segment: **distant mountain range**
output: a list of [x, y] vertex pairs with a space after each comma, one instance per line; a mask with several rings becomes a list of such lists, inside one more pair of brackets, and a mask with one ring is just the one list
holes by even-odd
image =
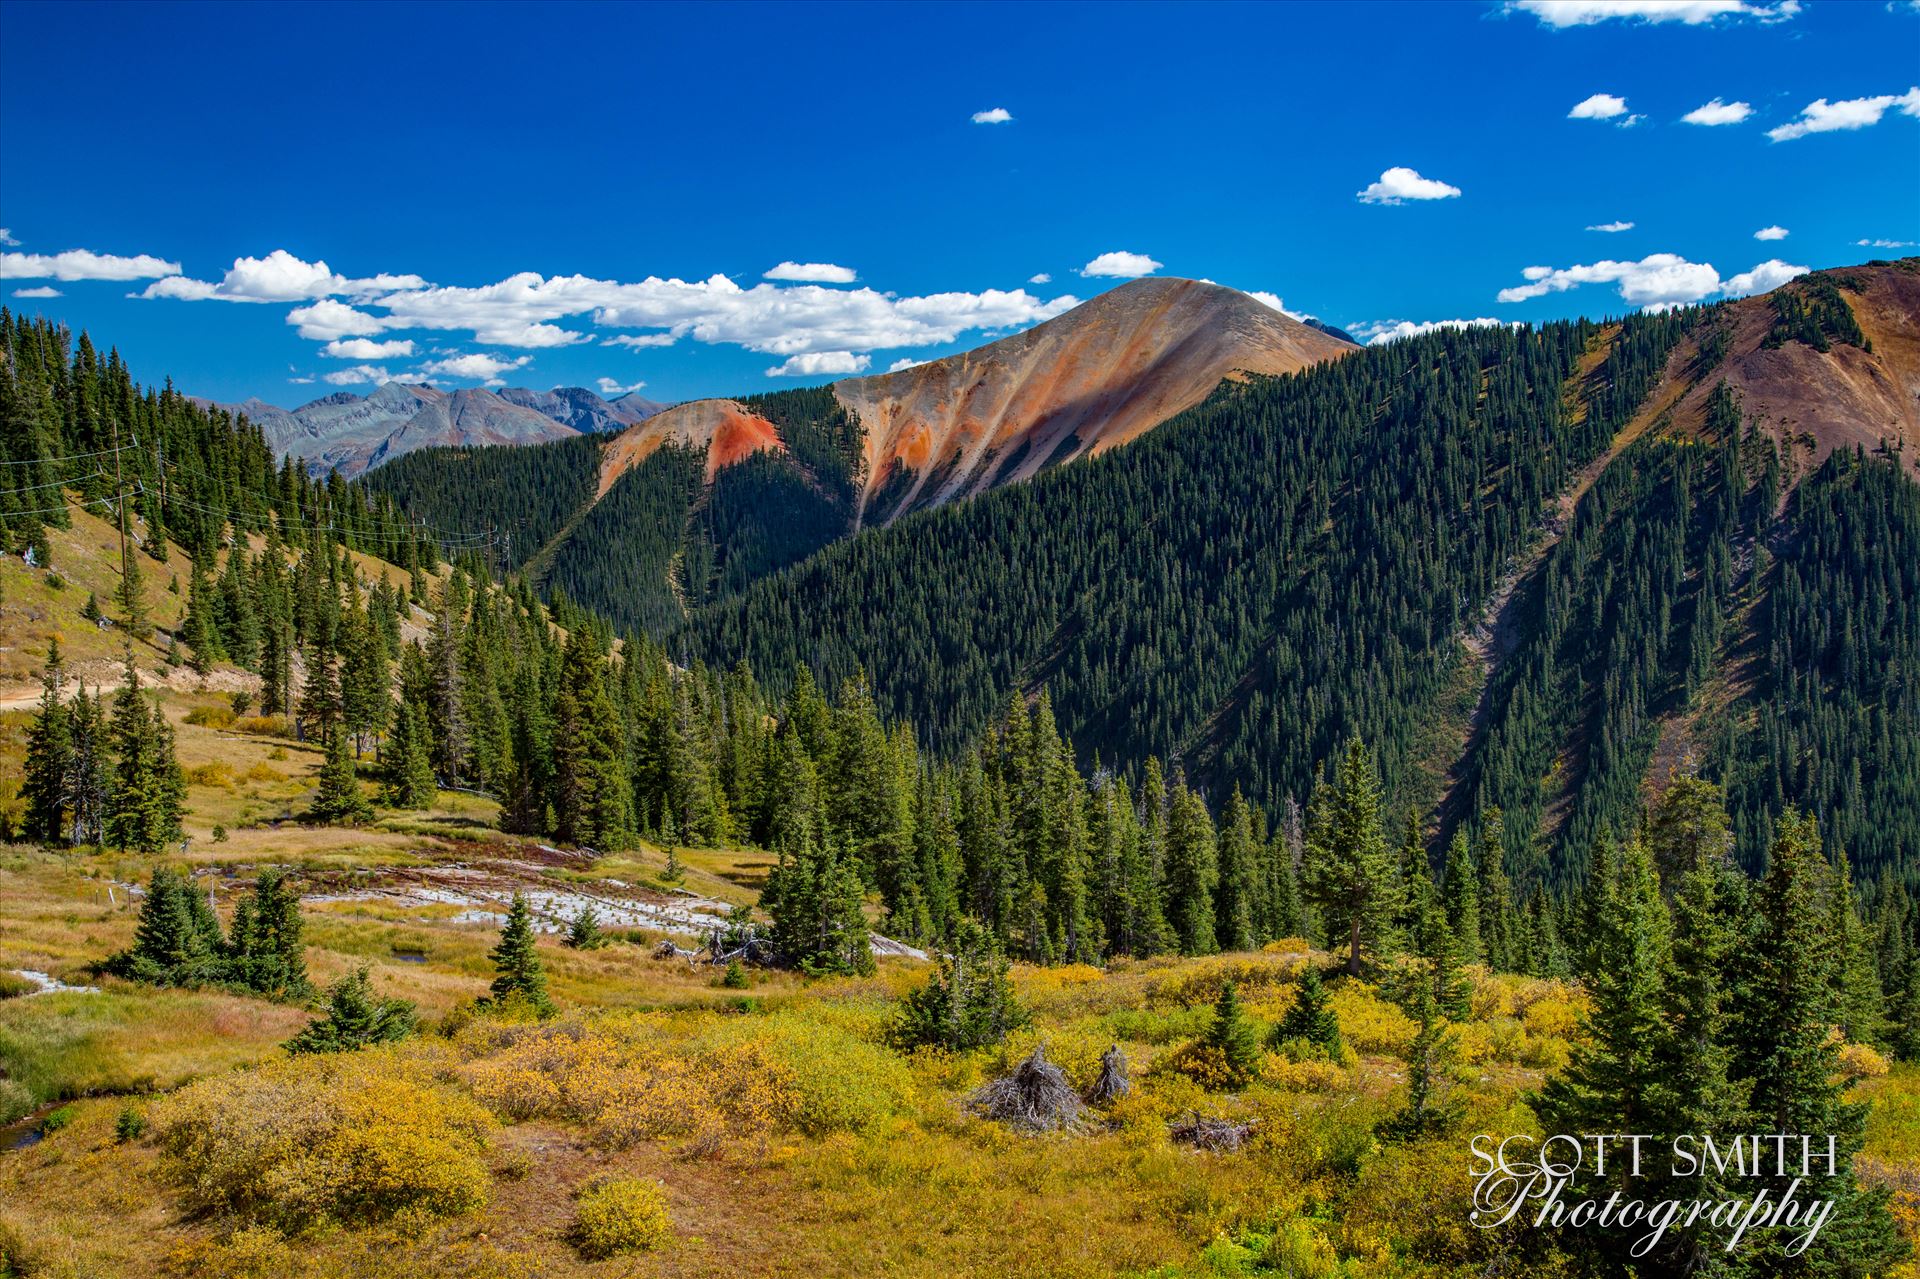
[[253, 397], [235, 404], [198, 399], [199, 403], [242, 414], [259, 426], [276, 455], [300, 457], [314, 474], [334, 470], [350, 478], [391, 459], [424, 447], [540, 443], [579, 435], [621, 431], [661, 411], [665, 406], [631, 393], [608, 400], [583, 387], [561, 387], [542, 392], [522, 388], [441, 390], [427, 385], [388, 382], [366, 396], [342, 390], [288, 411]]

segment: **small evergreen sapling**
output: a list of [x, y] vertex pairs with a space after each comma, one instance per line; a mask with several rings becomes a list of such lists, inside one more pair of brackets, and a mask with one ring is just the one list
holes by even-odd
[[1225, 1071], [1227, 1086], [1237, 1089], [1254, 1080], [1260, 1070], [1260, 1045], [1257, 1031], [1242, 1010], [1235, 983], [1226, 981], [1216, 1002], [1213, 1022], [1199, 1044], [1216, 1055]]
[[590, 904], [584, 906], [570, 923], [564, 942], [568, 948], [580, 950], [596, 949], [606, 945], [607, 940], [599, 926], [597, 914]]
[[551, 1015], [555, 1010], [547, 992], [545, 975], [537, 952], [530, 910], [523, 894], [515, 893], [499, 941], [490, 953], [497, 974], [490, 987], [492, 1004], [524, 1003], [542, 1017]]
[[1347, 1060], [1347, 1052], [1337, 1019], [1331, 1010], [1324, 985], [1316, 969], [1308, 968], [1302, 976], [1294, 1003], [1270, 1033], [1269, 1046], [1297, 1059], [1301, 1057], [1323, 1058], [1338, 1063]]
[[942, 955], [937, 970], [927, 983], [906, 995], [892, 1029], [892, 1037], [903, 1049], [927, 1045], [962, 1051], [1000, 1044], [1010, 1032], [1027, 1024], [1029, 1016], [1019, 1004], [1008, 977], [1009, 963], [990, 933], [965, 918], [959, 922], [952, 954]]
[[327, 1015], [312, 1022], [284, 1045], [291, 1054], [327, 1053], [353, 1051], [368, 1045], [401, 1040], [413, 1034], [417, 1025], [414, 1004], [402, 999], [377, 999], [372, 990], [364, 964], [329, 988]]

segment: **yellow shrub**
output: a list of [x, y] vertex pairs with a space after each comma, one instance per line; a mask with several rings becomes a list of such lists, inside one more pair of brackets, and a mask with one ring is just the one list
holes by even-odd
[[1362, 1052], [1401, 1054], [1410, 1045], [1418, 1030], [1417, 1026], [1400, 1008], [1378, 996], [1375, 987], [1356, 981], [1344, 981], [1335, 985], [1329, 995], [1329, 1004], [1336, 1016], [1343, 1035], [1351, 1047]]
[[1847, 1043], [1839, 1054], [1838, 1073], [1844, 1082], [1849, 1086], [1864, 1079], [1881, 1077], [1889, 1073], [1890, 1067], [1885, 1057], [1870, 1045], [1857, 1043]]
[[1529, 1004], [1522, 1015], [1523, 1024], [1530, 1035], [1569, 1038], [1578, 1030], [1582, 1013], [1581, 1008], [1570, 1000], [1554, 997], [1547, 997]]
[[224, 761], [216, 761], [192, 768], [188, 773], [190, 783], [198, 785], [229, 788], [235, 783], [235, 774], [233, 768]]
[[478, 1056], [460, 1072], [483, 1103], [508, 1120], [543, 1117], [583, 1123], [595, 1141], [614, 1148], [667, 1137], [690, 1137], [707, 1146], [725, 1136], [763, 1136], [781, 1129], [819, 1135], [842, 1130], [862, 1130], [894, 1112], [915, 1092], [907, 1064], [843, 1029], [798, 1013], [722, 1021], [696, 1039], [676, 1040], [658, 1015], [619, 1015], [517, 1028], [479, 1021], [461, 1032], [462, 1048]]
[[590, 1258], [604, 1258], [624, 1252], [654, 1250], [671, 1236], [671, 1223], [664, 1194], [657, 1182], [636, 1178], [612, 1178], [586, 1189], [578, 1199], [574, 1239], [581, 1252]]
[[1266, 943], [1262, 948], [1263, 953], [1289, 955], [1306, 955], [1311, 953], [1312, 949], [1311, 943], [1301, 937], [1286, 937]]
[[194, 1084], [155, 1107], [154, 1127], [171, 1171], [192, 1204], [296, 1228], [321, 1220], [370, 1221], [408, 1210], [429, 1215], [456, 1215], [482, 1206], [490, 1183], [483, 1158], [492, 1121], [481, 1107], [437, 1083], [424, 1063], [392, 1049], [292, 1058]]
[[1331, 1092], [1347, 1084], [1350, 1078], [1345, 1067], [1328, 1060], [1292, 1060], [1283, 1055], [1269, 1053], [1264, 1060], [1262, 1074], [1264, 1079], [1277, 1085], [1301, 1091], [1316, 1092]]
[[185, 720], [187, 724], [218, 729], [226, 728], [234, 722], [235, 714], [229, 706], [212, 705], [195, 707], [186, 714]]
[[288, 724], [286, 718], [280, 715], [262, 715], [244, 717], [234, 720], [231, 726], [236, 731], [255, 735], [284, 737], [288, 735]]
[[283, 780], [285, 775], [278, 770], [265, 763], [257, 762], [250, 766], [244, 775], [245, 779], [250, 782], [277, 782]]

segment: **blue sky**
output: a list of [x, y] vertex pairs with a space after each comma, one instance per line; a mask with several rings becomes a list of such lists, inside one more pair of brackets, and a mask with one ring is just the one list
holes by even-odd
[[0, 2], [0, 217], [5, 304], [60, 319], [121, 348], [143, 381], [170, 375], [187, 392], [292, 404], [378, 376], [461, 384], [633, 386], [663, 400], [777, 388], [947, 354], [1055, 313], [1140, 271], [1215, 279], [1373, 336], [1403, 322], [1598, 315], [1767, 287], [1796, 269], [1902, 255], [1920, 236], [1920, 12], [1905, 0], [1684, 0], [1155, 7], [1151, 5], [92, 5]]

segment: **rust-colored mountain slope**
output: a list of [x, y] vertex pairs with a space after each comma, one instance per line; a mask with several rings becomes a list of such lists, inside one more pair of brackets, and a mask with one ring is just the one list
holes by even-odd
[[865, 463], [858, 522], [885, 524], [905, 513], [1030, 477], [1042, 469], [1128, 441], [1198, 403], [1233, 373], [1287, 373], [1358, 349], [1235, 290], [1190, 279], [1146, 279], [1128, 283], [1038, 326], [977, 349], [896, 372], [838, 382], [834, 394], [864, 428]]
[[[1701, 357], [1702, 346], [1716, 330], [1709, 326], [1676, 347], [1663, 378], [1628, 429], [1631, 435], [1669, 415], [1669, 429], [1690, 433], [1703, 423], [1708, 396], [1722, 380], [1739, 395], [1744, 412], [1781, 440], [1794, 445], [1793, 457], [1816, 464], [1834, 450], [1903, 443], [1907, 456], [1920, 459], [1920, 258], [1819, 271], [1772, 292], [1726, 305], [1717, 328], [1725, 337], [1725, 354], [1716, 365]], [[1825, 353], [1802, 341], [1788, 340], [1771, 347], [1766, 342], [1778, 314], [1776, 294], [1810, 289], [1821, 281], [1832, 281], [1871, 347], [1833, 340]]]
[[594, 500], [603, 497], [617, 480], [669, 442], [706, 450], [706, 478], [710, 482], [719, 470], [763, 449], [785, 450], [775, 425], [730, 399], [698, 400], [667, 409], [622, 432], [605, 448]]

